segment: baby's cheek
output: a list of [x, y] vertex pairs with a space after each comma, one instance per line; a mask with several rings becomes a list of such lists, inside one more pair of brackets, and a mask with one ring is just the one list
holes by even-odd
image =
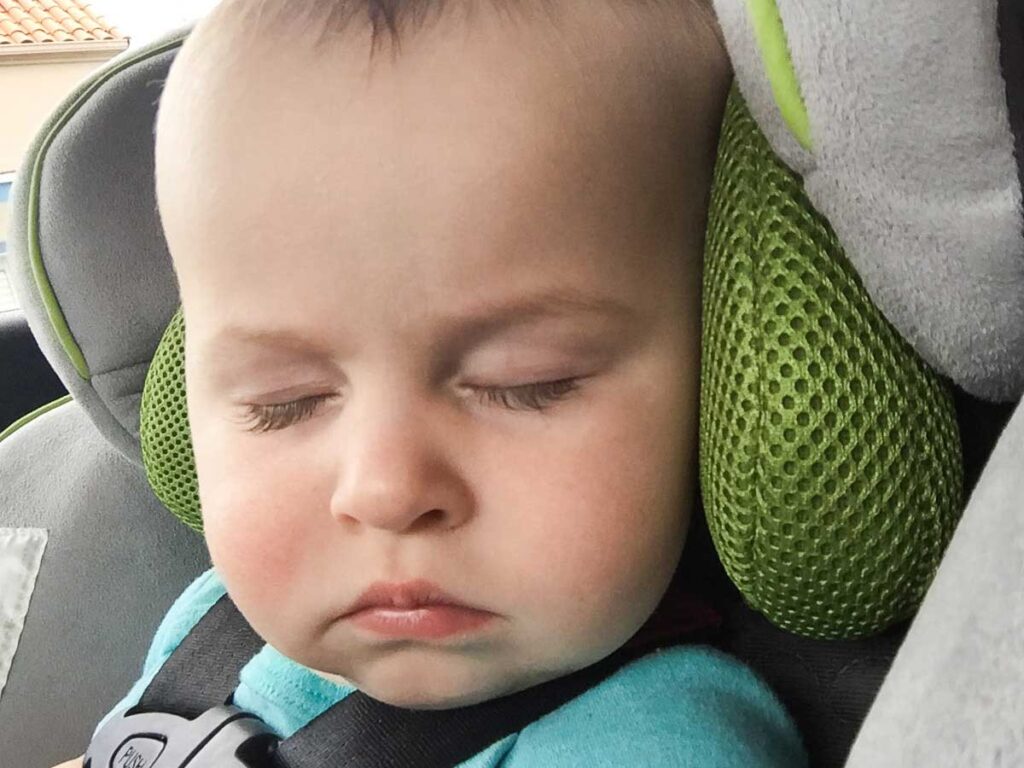
[[[564, 603], [558, 613], [560, 626], [570, 633], [586, 627], [583, 633], [609, 637], [617, 632], [623, 641], [632, 634], [654, 609], [669, 580], [682, 547], [687, 518], [673, 482], [668, 482], [665, 447], [652, 445], [645, 430], [640, 436], [623, 431], [610, 443], [574, 451], [572, 462], [565, 465], [561, 482], [551, 487], [545, 518], [531, 526], [535, 540], [523, 543], [524, 550], [545, 555], [545, 580], [554, 587], [550, 598]], [[572, 483], [571, 478], [588, 477], [588, 483]], [[559, 486], [572, 492], [555, 491]], [[557, 611], [556, 602], [548, 607]]]
[[299, 580], [304, 560], [310, 558], [314, 536], [304, 520], [308, 508], [303, 499], [291, 497], [285, 500], [273, 492], [274, 487], [294, 489], [294, 485], [283, 481], [275, 483], [268, 477], [266, 481], [246, 488], [222, 488], [210, 495], [208, 503], [204, 501], [204, 520], [205, 534], [213, 562], [235, 600], [252, 621], [258, 621], [258, 616], [286, 603], [288, 597], [300, 588]]

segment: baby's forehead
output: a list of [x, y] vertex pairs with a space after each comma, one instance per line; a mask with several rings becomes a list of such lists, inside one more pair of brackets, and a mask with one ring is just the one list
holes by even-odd
[[[468, 81], [498, 91], [518, 74], [518, 84], [573, 92], [581, 107], [595, 103], [585, 97], [603, 93], [624, 111], [631, 107], [627, 94], [644, 91], [648, 111], [674, 102], [670, 81], [701, 76], [700, 28], [707, 23], [681, 12], [700, 0], [676, 3], [639, 0], [625, 13], [616, 0], [488, 0], [473, 2], [411, 1], [381, 4], [367, 0], [267, 0], [257, 3], [244, 0], [224, 0], [192, 33], [177, 58], [169, 80], [187, 79], [191, 106], [216, 108], [221, 99], [246, 96], [248, 83], [276, 74], [291, 73], [290, 87], [322, 88], [317, 99], [350, 98], [387, 80], [400, 80], [412, 70], [429, 70], [439, 91]], [[375, 9], [394, 8], [383, 12], [387, 25]]]
[[[652, 48], [648, 31], [595, 12], [576, 21], [587, 43], [574, 49], [553, 45], [554, 37], [496, 17], [488, 26], [481, 18], [463, 35], [441, 25], [404, 43], [399, 57], [368, 60], [366, 47], [290, 47], [279, 40], [247, 40], [223, 17], [197, 29], [172, 69], [162, 101], [157, 132], [157, 189], [161, 215], [184, 294], [219, 285], [222, 297], [254, 285], [271, 292], [296, 280], [296, 271], [312, 277], [304, 295], [330, 297], [332, 280], [314, 276], [335, 268], [334, 280], [348, 280], [350, 263], [363, 270], [349, 281], [381, 296], [411, 273], [424, 290], [443, 279], [471, 290], [521, 276], [534, 264], [551, 275], [550, 266], [601, 251], [622, 270], [643, 262], [630, 255], [676, 222], [687, 200], [701, 201], [703, 175], [685, 172], [712, 134], [701, 121], [695, 78], [687, 90], [677, 89], [679, 73], [667, 65], [672, 36]], [[423, 301], [412, 293], [392, 300]]]
[[525, 32], [534, 38], [550, 31], [562, 46], [600, 39], [600, 29], [585, 22], [595, 21], [621, 37], [638, 28], [646, 34], [648, 45], [656, 45], [666, 32], [697, 30], [692, 39], [700, 38], [700, 33], [717, 30], [711, 0], [502, 0], [300, 0], [222, 0], [200, 27], [217, 27], [220, 35], [236, 30], [250, 42], [261, 36], [273, 37], [279, 45], [283, 39], [322, 51], [368, 43], [370, 55], [397, 58], [420, 37], [440, 36], [459, 37], [487, 28], [509, 36]]
[[[247, 160], [264, 161], [270, 172], [288, 162], [289, 153], [302, 152], [311, 133], [331, 133], [332, 152], [371, 157], [382, 166], [430, 154], [447, 153], [455, 162], [478, 161], [480, 179], [487, 180], [486, 162], [498, 164], [524, 146], [548, 147], [554, 163], [573, 152], [595, 149], [604, 155], [625, 150], [615, 134], [633, 131], [629, 139], [647, 143], [657, 130], [679, 148], [689, 140], [669, 78], [637, 29], [624, 36], [615, 22], [595, 16], [586, 23], [588, 35], [600, 40], [572, 51], [502, 21], [475, 20], [472, 35], [457, 35], [439, 24], [431, 37], [423, 35], [406, 42], [398, 59], [367, 62], [365, 49], [338, 44], [317, 54], [305, 45], [242, 43], [224, 20], [199, 28], [179, 55], [165, 87], [157, 125], [157, 185], [174, 174], [190, 175], [196, 187], [230, 166], [212, 161], [226, 157], [235, 167]], [[499, 138], [487, 159], [471, 159], [458, 131]], [[277, 124], [285, 133], [269, 137], [263, 126]], [[333, 179], [313, 177], [310, 184], [333, 183]], [[247, 140], [260, 133], [261, 145]]]
[[[195, 187], [230, 167], [204, 161], [228, 157], [233, 163], [262, 158], [271, 171], [288, 162], [289, 152], [302, 152], [308, 133], [333, 131], [335, 151], [374, 157], [381, 166], [436, 153], [450, 154], [455, 162], [469, 158], [457, 129], [500, 138], [486, 162], [500, 163], [525, 145], [548, 146], [554, 166], [570, 154], [588, 150], [600, 155], [620, 154], [622, 166], [631, 161], [625, 142], [670, 144], [662, 161], [671, 162], [696, 143], [694, 134], [716, 116], [702, 113], [695, 93], [699, 71], [687, 71], [688, 88], [678, 88], [685, 48], [670, 36], [654, 45], [645, 25], [624, 25], [600, 3], [606, 14], [578, 14], [579, 45], [564, 44], [564, 29], [553, 34], [551, 25], [539, 20], [516, 26], [499, 17], [473, 19], [472, 33], [458, 34], [456, 24], [438, 24], [430, 31], [405, 41], [398, 57], [367, 59], [368, 40], [320, 45], [246, 38], [228, 15], [215, 15], [190, 38], [173, 66], [162, 98], [157, 127], [157, 184], [175, 174], [190, 175]], [[258, 146], [247, 140], [267, 124], [276, 123], [289, 133], [268, 137]], [[565, 173], [583, 173], [586, 169], [564, 167]], [[312, 177], [310, 183], [330, 183], [334, 180]], [[481, 180], [488, 176], [487, 167], [479, 167]]]

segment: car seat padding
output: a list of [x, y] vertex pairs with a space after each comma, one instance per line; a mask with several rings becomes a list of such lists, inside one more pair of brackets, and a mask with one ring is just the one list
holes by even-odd
[[1007, 105], [1009, 72], [1001, 72], [997, 2], [965, 3], [960, 0], [919, 0], [897, 4], [881, 0], [840, 3], [774, 0], [809, 123], [810, 151], [799, 144], [777, 106], [750, 10], [773, 0], [713, 0], [741, 91], [779, 158], [802, 177], [809, 200], [834, 229], [875, 304], [927, 362], [973, 395], [994, 400], [1014, 400], [1024, 392], [1024, 232], [1014, 131]]
[[47, 528], [49, 537], [17, 652], [0, 700], [0, 763], [4, 766], [52, 765], [82, 749], [95, 725], [136, 679], [153, 633], [167, 607], [194, 577], [210, 566], [204, 540], [168, 514], [149, 488], [139, 467], [125, 459], [95, 428], [90, 416], [75, 402], [67, 402], [36, 417], [0, 442], [0, 527]]
[[130, 460], [142, 464], [138, 438], [138, 411], [145, 374], [161, 334], [178, 301], [175, 278], [156, 209], [153, 179], [153, 124], [163, 80], [185, 32], [155, 46], [119, 58], [69, 95], [36, 137], [16, 181], [12, 205], [11, 244], [24, 243], [9, 259], [12, 284], [42, 351], [75, 400], [88, 411], [97, 428]]
[[783, 628], [813, 637], [854, 637], [878, 631], [913, 613], [929, 583], [962, 510], [962, 456], [953, 400], [946, 380], [935, 374], [875, 308], [827, 222], [811, 208], [797, 177], [777, 160], [734, 88], [727, 102], [712, 193], [704, 267], [700, 461], [702, 490], [708, 522], [725, 567], [750, 604]]
[[1024, 408], [1018, 406], [1002, 433], [977, 484], [932, 585], [909, 630], [851, 752], [847, 768], [874, 768], [878, 766], [1024, 766], [1024, 520], [1024, 474], [1021, 470], [1024, 453]]

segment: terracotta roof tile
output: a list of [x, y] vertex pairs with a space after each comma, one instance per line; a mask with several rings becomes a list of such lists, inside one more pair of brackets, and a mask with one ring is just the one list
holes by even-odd
[[28, 45], [33, 43], [78, 42], [126, 40], [125, 36], [92, 10], [88, 3], [83, 0], [0, 0], [0, 46], [11, 45]]

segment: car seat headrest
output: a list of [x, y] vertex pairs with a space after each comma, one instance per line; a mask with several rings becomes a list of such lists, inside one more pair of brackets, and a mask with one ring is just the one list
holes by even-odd
[[963, 505], [963, 461], [955, 407], [948, 382], [931, 370], [874, 306], [829, 225], [811, 206], [797, 176], [777, 159], [734, 87], [727, 104], [713, 186], [705, 255], [701, 395], [700, 477], [706, 517], [724, 567], [749, 604], [784, 629], [812, 637], [856, 637], [880, 631], [913, 613], [923, 598], [958, 521]]
[[997, 4], [943, 0], [820, 2], [801, 0], [714, 0], [714, 5], [741, 90], [756, 121], [783, 162], [800, 175], [811, 204], [829, 221], [874, 303], [929, 364], [971, 394], [987, 400], [1016, 401], [1024, 391], [1024, 227], [1021, 186], [1024, 175], [1024, 155], [1015, 155], [1015, 141], [1024, 149], [1024, 71], [1019, 24], [997, 21]]
[[70, 392], [106, 438], [133, 462], [142, 463], [138, 437], [139, 407], [145, 374], [164, 329], [178, 304], [178, 290], [156, 208], [153, 175], [153, 125], [163, 81], [187, 30], [180, 30], [155, 44], [117, 57], [68, 96], [37, 135], [16, 178], [12, 203], [10, 271], [13, 288], [43, 353]]

